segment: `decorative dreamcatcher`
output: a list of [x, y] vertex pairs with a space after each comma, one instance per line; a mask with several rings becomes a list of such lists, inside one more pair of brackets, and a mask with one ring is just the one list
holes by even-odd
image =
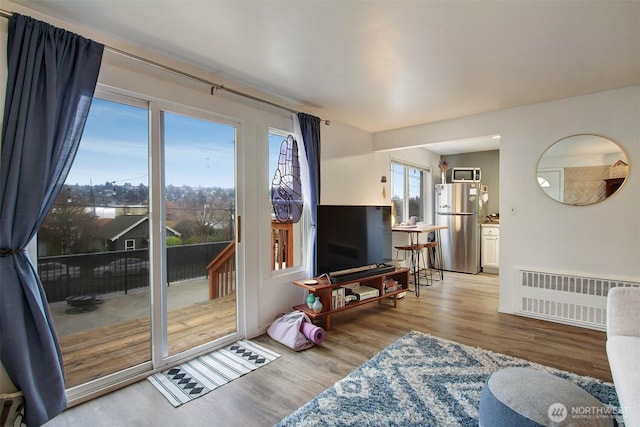
[[289, 135], [281, 144], [278, 162], [278, 166], [273, 177], [271, 188], [271, 200], [276, 220], [283, 223], [294, 223], [298, 222], [301, 216], [303, 207], [303, 202], [300, 177], [300, 170], [297, 141], [293, 136]]

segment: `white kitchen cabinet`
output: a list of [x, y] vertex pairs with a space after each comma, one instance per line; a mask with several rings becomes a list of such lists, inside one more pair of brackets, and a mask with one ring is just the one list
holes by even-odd
[[481, 227], [482, 232], [481, 241], [481, 264], [483, 272], [493, 273], [497, 274], [499, 267], [499, 237], [500, 229], [498, 224], [482, 224]]

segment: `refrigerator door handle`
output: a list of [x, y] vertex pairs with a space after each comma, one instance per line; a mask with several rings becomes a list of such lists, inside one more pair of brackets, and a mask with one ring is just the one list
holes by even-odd
[[475, 213], [471, 212], [457, 212], [453, 213], [445, 212], [438, 212], [435, 214], [440, 215], [453, 216], [460, 215], [464, 215], [469, 216], [476, 215]]

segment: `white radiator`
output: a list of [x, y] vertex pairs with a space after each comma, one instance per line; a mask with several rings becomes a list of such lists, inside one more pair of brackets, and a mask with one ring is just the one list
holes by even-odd
[[606, 330], [606, 299], [610, 288], [617, 287], [640, 287], [640, 282], [627, 281], [603, 278], [599, 278], [525, 270], [519, 270], [521, 303], [518, 314], [573, 325], [599, 330]]

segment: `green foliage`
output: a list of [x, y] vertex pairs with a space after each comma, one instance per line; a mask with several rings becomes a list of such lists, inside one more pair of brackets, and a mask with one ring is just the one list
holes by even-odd
[[177, 246], [181, 244], [181, 241], [179, 237], [175, 236], [168, 236], [166, 239], [166, 246]]
[[193, 235], [188, 238], [185, 243], [188, 244], [196, 244], [201, 243], [199, 236]]

